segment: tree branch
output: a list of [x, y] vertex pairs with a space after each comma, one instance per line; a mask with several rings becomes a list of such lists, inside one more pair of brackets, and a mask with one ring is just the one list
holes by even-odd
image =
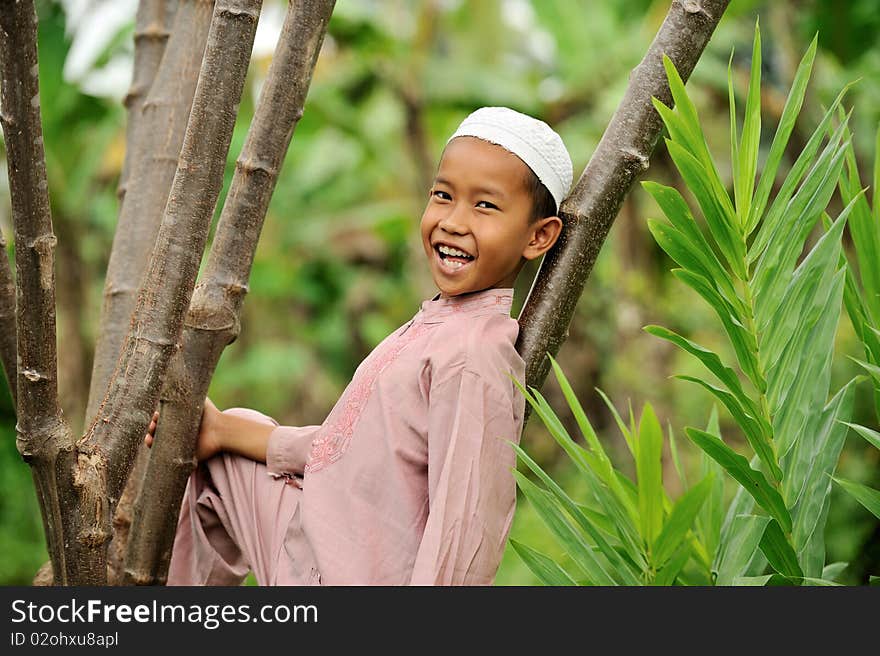
[[142, 106], [141, 116], [132, 145], [131, 171], [114, 238], [105, 279], [104, 296], [99, 333], [97, 337], [86, 414], [87, 421], [95, 416], [130, 329], [130, 320], [150, 252], [156, 240], [171, 185], [174, 178], [205, 48], [213, 7], [213, 0], [180, 0], [171, 35], [150, 91]]
[[33, 0], [0, 3], [0, 80], [0, 116], [6, 144], [16, 250], [17, 336], [17, 447], [23, 458], [31, 467], [40, 505], [50, 554], [54, 562], [63, 562], [65, 538], [62, 527], [69, 509], [56, 490], [72, 488], [75, 482], [70, 478], [74, 456], [72, 432], [63, 419], [58, 397], [55, 316], [54, 252], [56, 243], [51, 220], [40, 111], [37, 47], [37, 17]]
[[141, 441], [157, 404], [163, 376], [178, 345], [223, 178], [223, 172], [253, 44], [262, 0], [218, 0], [215, 6], [199, 78], [179, 160], [159, 232], [140, 291], [127, 341], [98, 413], [78, 445], [79, 461], [76, 475], [87, 491], [81, 500], [80, 532], [90, 538], [68, 548], [77, 555], [76, 562], [68, 563], [69, 579], [78, 583], [106, 581], [106, 549], [112, 533], [111, 517], [132, 465], [134, 453]]
[[206, 393], [221, 353], [239, 334], [240, 316], [258, 240], [282, 163], [303, 110], [312, 74], [336, 0], [295, 0], [290, 2], [278, 44], [225, 202], [202, 281], [195, 290], [185, 324], [181, 350], [175, 354], [166, 377], [157, 438], [150, 457], [145, 479], [150, 482], [137, 499], [126, 561], [125, 582], [140, 584], [165, 583], [179, 511], [188, 476], [195, 466], [194, 449]]
[[1, 231], [0, 233], [0, 361], [7, 379], [14, 405], [17, 404], [17, 387], [16, 382], [17, 372], [16, 319], [15, 310], [16, 306], [15, 293], [15, 286], [6, 249], [7, 244]]
[[[137, 13], [134, 37], [135, 51], [133, 72], [131, 85], [123, 102], [127, 109], [125, 157], [117, 191], [120, 215], [124, 201], [131, 163], [150, 157], [149, 149], [158, 147], [158, 143], [148, 131], [141, 128], [143, 100], [150, 91], [163, 57], [178, 7], [178, 0], [140, 0]], [[148, 456], [146, 447], [140, 446], [137, 452], [135, 462], [117, 506], [113, 522], [113, 536], [108, 554], [108, 583], [112, 585], [118, 584], [123, 566], [124, 551], [131, 519], [131, 508], [145, 470]], [[98, 393], [104, 391], [107, 382], [101, 387], [93, 377], [95, 384], [89, 386], [95, 390], [87, 402], [86, 417], [92, 417], [99, 398]], [[111, 364], [112, 347], [95, 356], [95, 361]], [[192, 93], [194, 93], [197, 70], [193, 68], [188, 78], [192, 81]], [[187, 117], [192, 98], [191, 94], [185, 98]], [[207, 37], [208, 25], [206, 21], [201, 31]], [[132, 245], [124, 246], [119, 247], [127, 251], [132, 250]], [[120, 240], [131, 239], [130, 235], [120, 235]], [[156, 231], [161, 217], [157, 212]], [[166, 197], [161, 197], [156, 200], [163, 203]], [[178, 47], [171, 52], [180, 52]], [[182, 131], [178, 143], [182, 141]]]
[[[568, 328], [587, 279], [623, 201], [637, 175], [648, 169], [650, 156], [661, 133], [662, 123], [651, 102], [652, 95], [671, 107], [671, 97], [661, 55], [668, 54], [685, 82], [695, 66], [730, 0], [673, 0], [670, 10], [644, 58], [632, 72], [627, 90], [580, 179], [561, 207], [560, 215], [564, 228], [557, 243], [546, 254], [519, 318], [521, 328], [516, 347], [526, 362], [526, 383], [538, 389], [542, 387], [550, 368], [547, 352], [555, 356], [568, 334]], [[531, 405], [526, 404], [525, 421], [530, 416]]]
[[136, 16], [134, 38], [134, 59], [132, 81], [123, 103], [127, 110], [125, 155], [117, 191], [119, 206], [123, 205], [131, 163], [138, 160], [144, 143], [136, 144], [136, 136], [145, 97], [150, 90], [160, 65], [171, 30], [178, 6], [177, 0], [140, 0]]

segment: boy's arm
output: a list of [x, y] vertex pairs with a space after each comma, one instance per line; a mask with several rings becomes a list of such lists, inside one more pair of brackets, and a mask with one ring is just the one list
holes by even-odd
[[516, 463], [514, 451], [508, 441], [518, 443], [522, 427], [524, 398], [515, 396], [513, 385], [509, 381], [503, 392], [499, 387], [500, 371], [490, 380], [470, 369], [462, 368], [431, 387], [428, 426], [429, 515], [416, 559], [411, 581], [411, 585], [492, 585], [501, 560], [514, 513], [516, 489], [512, 471]]
[[215, 429], [215, 434], [222, 450], [240, 455], [256, 461], [266, 463], [269, 472], [276, 475], [294, 474], [301, 475], [314, 437], [321, 425], [297, 426], [282, 426], [272, 418], [253, 410], [242, 408], [231, 408], [223, 411]]

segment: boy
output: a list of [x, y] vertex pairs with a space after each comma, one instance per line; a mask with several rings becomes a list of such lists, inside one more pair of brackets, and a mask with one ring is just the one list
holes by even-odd
[[[545, 123], [507, 108], [486, 107], [468, 115], [446, 144], [421, 222], [421, 238], [439, 294], [423, 303], [415, 316], [380, 343], [358, 367], [350, 383], [321, 426], [286, 427], [253, 410], [236, 408], [221, 412], [206, 398], [197, 447], [198, 468], [191, 475], [181, 509], [168, 580], [168, 584], [239, 585], [250, 569], [260, 585], [443, 585], [492, 584], [501, 560], [515, 506], [514, 453], [507, 442], [520, 440], [525, 400], [509, 376], [524, 384], [525, 364], [514, 348], [519, 324], [510, 314], [514, 282], [525, 261], [540, 257], [556, 242], [562, 227], [557, 208], [572, 184], [572, 162], [559, 136]], [[151, 445], [157, 414], [145, 440]]]

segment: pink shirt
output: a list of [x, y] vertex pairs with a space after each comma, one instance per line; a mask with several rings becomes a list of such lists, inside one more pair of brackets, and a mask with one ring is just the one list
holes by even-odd
[[500, 563], [515, 507], [515, 453], [508, 441], [518, 443], [522, 429], [525, 399], [509, 376], [524, 384], [525, 363], [514, 347], [520, 325], [510, 316], [513, 288], [493, 288], [461, 296], [426, 300], [413, 318], [382, 341], [357, 368], [350, 383], [321, 426], [278, 426], [269, 437], [266, 468], [274, 476], [283, 476], [302, 488], [301, 510], [288, 530], [288, 537], [310, 547], [323, 585], [436, 585], [491, 584]]

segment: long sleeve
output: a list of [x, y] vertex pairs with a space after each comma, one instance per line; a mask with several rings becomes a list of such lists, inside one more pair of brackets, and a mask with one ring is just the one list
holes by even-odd
[[322, 425], [294, 426], [278, 425], [269, 436], [267, 447], [266, 463], [268, 472], [276, 476], [291, 475], [302, 475], [305, 464], [308, 457], [312, 442]]
[[411, 585], [490, 585], [494, 580], [503, 552], [514, 514], [516, 488], [511, 470], [515, 465], [515, 453], [508, 441], [519, 442], [523, 418], [521, 399], [514, 395], [515, 389], [508, 379], [506, 386], [498, 371], [492, 376], [480, 374], [463, 365], [431, 385], [428, 415], [428, 460], [429, 514], [416, 558], [411, 581]]

